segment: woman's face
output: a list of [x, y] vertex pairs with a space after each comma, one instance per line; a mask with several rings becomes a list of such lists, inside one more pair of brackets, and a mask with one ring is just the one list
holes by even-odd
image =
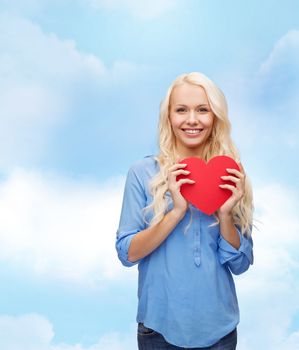
[[177, 150], [181, 157], [185, 157], [194, 155], [201, 156], [201, 151], [204, 144], [210, 135], [212, 130], [213, 124], [214, 116], [209, 104], [205, 90], [201, 87], [186, 83], [185, 84], [177, 86], [173, 89], [170, 99], [170, 121], [176, 140], [176, 144]]

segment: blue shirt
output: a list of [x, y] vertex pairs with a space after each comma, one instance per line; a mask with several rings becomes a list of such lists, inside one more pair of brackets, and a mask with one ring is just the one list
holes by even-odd
[[[128, 261], [128, 251], [132, 238], [140, 231], [146, 229], [149, 225], [144, 222], [141, 209], [151, 203], [153, 198], [149, 192], [149, 181], [159, 170], [159, 163], [151, 156], [147, 156], [130, 167], [126, 180], [119, 226], [117, 231], [115, 247], [119, 258], [123, 265], [128, 267], [138, 264], [138, 308], [136, 321], [162, 334], [168, 343], [181, 347], [204, 347], [211, 346], [235, 328], [239, 322], [239, 308], [232, 274], [238, 275], [246, 271], [253, 262], [253, 244], [252, 239], [242, 235], [239, 228], [235, 225], [240, 238], [241, 245], [237, 250], [221, 236], [219, 225], [207, 227], [215, 221], [214, 216], [205, 214], [190, 204], [185, 216], [177, 225], [165, 240], [151, 253], [139, 260], [134, 262]], [[191, 224], [185, 236], [183, 232], [190, 219], [191, 211], [192, 215]], [[167, 211], [173, 208], [171, 197], [167, 191], [169, 202]], [[152, 216], [152, 212], [146, 216], [148, 223]]]

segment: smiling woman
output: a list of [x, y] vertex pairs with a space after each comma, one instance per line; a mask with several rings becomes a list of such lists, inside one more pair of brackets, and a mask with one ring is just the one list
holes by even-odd
[[[186, 175], [191, 173], [184, 169], [186, 164], [178, 163], [185, 157], [201, 157], [205, 162], [215, 156], [227, 155], [239, 162], [239, 155], [230, 137], [230, 123], [228, 118], [226, 101], [222, 92], [211, 80], [201, 73], [195, 72], [178, 76], [169, 88], [160, 108], [159, 136], [160, 152], [157, 156], [148, 156], [137, 162], [129, 169], [125, 186], [121, 215], [115, 244], [119, 258], [124, 266], [138, 265], [139, 274], [138, 289], [137, 337], [139, 349], [210, 349], [235, 350], [237, 342], [237, 326], [239, 322], [239, 308], [232, 274], [238, 275], [246, 271], [253, 262], [253, 242], [251, 237], [253, 208], [251, 186], [240, 163], [239, 170], [227, 169], [229, 176], [225, 176], [236, 185], [222, 185], [233, 193], [228, 199], [213, 215], [208, 215], [186, 201], [180, 190], [184, 184], [194, 184], [193, 180], [187, 178], [177, 179], [178, 175]], [[185, 227], [189, 227], [187, 235]]]

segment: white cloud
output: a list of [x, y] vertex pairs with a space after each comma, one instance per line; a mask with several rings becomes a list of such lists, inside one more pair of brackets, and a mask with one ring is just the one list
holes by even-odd
[[0, 61], [0, 111], [1, 119], [0, 142], [0, 168], [10, 168], [15, 164], [24, 164], [40, 158], [54, 127], [64, 122], [71, 110], [73, 91], [79, 87], [79, 82], [99, 80], [107, 74], [106, 69], [101, 61], [93, 55], [79, 52], [74, 41], [70, 40], [61, 40], [53, 33], [47, 34], [43, 32], [39, 26], [26, 19], [7, 13], [1, 13], [0, 18], [0, 44], [1, 48]]
[[293, 350], [299, 347], [293, 347], [289, 344], [298, 344], [298, 333], [290, 331], [293, 321], [299, 313], [298, 299], [299, 291], [299, 260], [297, 252], [299, 245], [299, 221], [297, 213], [299, 209], [299, 205], [297, 197], [293, 190], [280, 185], [271, 183], [261, 188], [255, 190], [255, 202], [258, 219], [262, 221], [259, 227], [260, 231], [255, 231], [253, 236], [255, 261], [253, 266], [243, 275], [239, 276], [235, 279], [239, 298], [241, 317], [240, 328], [240, 350], [251, 349]]
[[2, 78], [9, 82], [20, 81], [29, 82], [42, 81], [46, 87], [49, 85], [53, 89], [69, 86], [86, 77], [91, 78], [104, 76], [107, 71], [104, 65], [99, 58], [91, 54], [79, 52], [77, 48], [74, 40], [62, 40], [53, 33], [46, 33], [36, 24], [24, 18], [7, 13], [3, 13], [0, 17], [0, 41], [2, 52], [0, 57], [1, 61], [1, 68], [0, 73]]
[[122, 334], [114, 331], [101, 335], [98, 342], [90, 346], [86, 347], [79, 343], [74, 345], [63, 343], [58, 343], [53, 341], [54, 333], [52, 324], [44, 316], [37, 314], [26, 314], [24, 315], [16, 316], [4, 315], [0, 316], [0, 348], [7, 350], [92, 350], [131, 350], [137, 348], [136, 335], [136, 325], [134, 324], [129, 327], [129, 332]]
[[20, 316], [0, 315], [0, 348], [7, 350], [38, 350], [50, 350], [48, 345], [54, 336], [53, 327], [45, 318], [37, 314], [29, 314]]
[[[69, 179], [57, 178], [53, 175], [47, 175], [36, 172], [27, 172], [21, 169], [16, 169], [9, 178], [0, 184], [0, 258], [13, 266], [18, 266], [41, 277], [52, 279], [60, 279], [83, 284], [88, 287], [95, 286], [99, 288], [105, 288], [106, 282], [110, 279], [135, 278], [136, 268], [127, 269], [121, 265], [114, 246], [120, 211], [123, 183], [123, 178], [116, 178], [106, 183], [98, 184], [89, 180], [73, 181]], [[122, 272], [126, 270], [126, 275]]]
[[271, 153], [283, 158], [289, 151], [294, 152], [298, 149], [299, 141], [298, 133], [299, 125], [298, 108], [299, 110], [299, 101], [298, 97], [299, 91], [299, 30], [290, 30], [275, 42], [271, 50], [255, 71], [246, 76], [243, 72], [223, 72], [221, 79], [224, 90], [229, 98], [229, 110], [233, 128], [234, 136], [241, 148], [248, 149], [248, 154], [256, 155], [256, 153], [260, 154], [261, 149], [271, 149]]
[[74, 40], [63, 40], [53, 33], [46, 33], [36, 24], [22, 17], [8, 13], [1, 13], [0, 18], [0, 114], [1, 118], [0, 141], [0, 168], [11, 170], [15, 165], [24, 166], [37, 163], [44, 156], [44, 152], [49, 146], [52, 137], [57, 128], [64, 127], [75, 114], [80, 102], [80, 109], [84, 110], [84, 103], [88, 103], [88, 109], [91, 110], [90, 102], [78, 101], [78, 96], [91, 91], [90, 95], [97, 97], [101, 95], [101, 89], [114, 88], [138, 78], [142, 74], [147, 74], [150, 67], [120, 60], [113, 63], [111, 69], [107, 69], [101, 60], [95, 55], [78, 51]]
[[1, 4], [3, 9], [5, 8], [7, 10], [16, 12], [29, 14], [34, 13], [39, 13], [41, 10], [43, 6], [45, 0], [41, 1], [42, 0], [1, 0]]
[[121, 11], [126, 13], [138, 19], [142, 20], [146, 20], [153, 19], [162, 15], [170, 11], [177, 6], [179, 0], [154, 0], [150, 1], [140, 0], [85, 0], [92, 8], [99, 9], [103, 9], [109, 11]]
[[296, 112], [298, 110], [299, 104], [297, 96], [299, 91], [299, 63], [298, 59], [299, 55], [299, 30], [290, 30], [284, 35], [274, 44], [272, 49], [268, 56], [260, 66], [256, 77], [259, 88], [258, 92], [265, 98], [271, 101], [271, 103], [279, 114], [288, 112], [289, 119], [297, 119], [297, 123], [299, 119]]
[[298, 68], [299, 62], [298, 63], [299, 49], [299, 30], [290, 30], [277, 41], [274, 46], [271, 52], [266, 59], [260, 66], [260, 74], [274, 73], [281, 66], [292, 68], [295, 66]]

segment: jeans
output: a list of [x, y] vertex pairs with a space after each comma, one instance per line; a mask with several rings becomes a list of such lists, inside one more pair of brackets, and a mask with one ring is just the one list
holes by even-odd
[[219, 341], [212, 345], [207, 347], [189, 348], [178, 347], [167, 342], [163, 336], [163, 335], [149, 328], [144, 326], [143, 323], [138, 323], [137, 337], [138, 347], [139, 350], [180, 350], [178, 349], [191, 350], [235, 350], [237, 343], [237, 327], [231, 332], [219, 340]]

